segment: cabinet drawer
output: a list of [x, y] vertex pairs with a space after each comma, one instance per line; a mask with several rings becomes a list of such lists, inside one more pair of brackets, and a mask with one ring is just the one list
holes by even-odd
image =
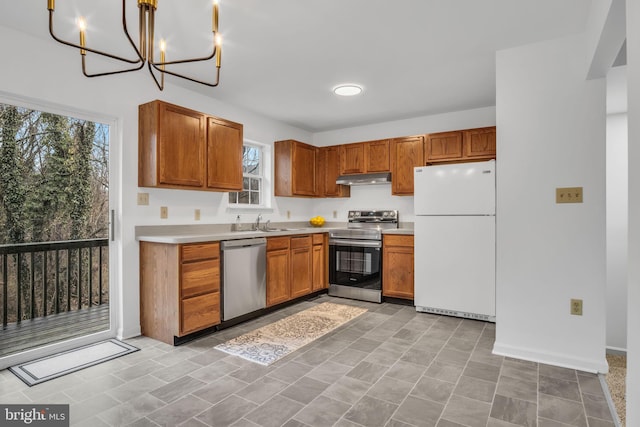
[[313, 234], [312, 237], [313, 245], [323, 244], [324, 242], [324, 233], [319, 233], [321, 234]]
[[214, 243], [192, 244], [181, 245], [181, 256], [182, 262], [186, 262], [198, 260], [205, 259], [219, 258], [219, 242]]
[[220, 269], [219, 260], [207, 260], [196, 262], [181, 264], [181, 297], [185, 298], [210, 292], [218, 291], [220, 287]]
[[414, 236], [410, 235], [385, 235], [383, 242], [385, 246], [401, 246], [414, 247]]
[[267, 239], [267, 251], [276, 250], [289, 249], [290, 242], [290, 238], [288, 237], [271, 237]]
[[180, 336], [215, 325], [220, 323], [220, 294], [217, 292], [181, 300], [181, 305]]
[[307, 235], [303, 235], [305, 236], [299, 236], [291, 237], [291, 249], [310, 247], [312, 245], [312, 241], [311, 236]]

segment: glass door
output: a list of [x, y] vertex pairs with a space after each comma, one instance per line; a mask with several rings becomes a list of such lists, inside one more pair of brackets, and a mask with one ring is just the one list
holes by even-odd
[[0, 360], [56, 343], [67, 342], [111, 331], [110, 300], [109, 236], [110, 220], [109, 189], [109, 148], [111, 125], [68, 115], [46, 112], [6, 103], [0, 103], [0, 319], [2, 326], [0, 333]]

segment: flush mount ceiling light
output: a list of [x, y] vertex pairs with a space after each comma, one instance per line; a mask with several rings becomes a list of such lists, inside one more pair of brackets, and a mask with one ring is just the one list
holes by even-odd
[[[129, 59], [87, 47], [86, 42], [86, 36], [87, 22], [82, 16], [76, 20], [79, 28], [79, 44], [72, 43], [61, 39], [55, 35], [53, 28], [53, 18], [55, 7], [55, 0], [47, 0], [47, 6], [49, 13], [49, 32], [54, 39], [63, 44], [79, 49], [81, 56], [83, 74], [87, 77], [96, 77], [123, 73], [140, 70], [147, 64], [150, 73], [159, 89], [164, 90], [164, 75], [168, 74], [211, 87], [217, 86], [219, 82], [221, 62], [221, 38], [218, 31], [218, 0], [213, 0], [212, 20], [213, 46], [211, 54], [205, 57], [166, 61], [166, 42], [161, 39], [159, 45], [159, 61], [156, 61], [155, 41], [154, 37], [155, 29], [155, 14], [158, 4], [158, 0], [137, 0], [139, 11], [139, 38], [137, 46], [131, 37], [127, 28], [125, 6], [127, 0], [122, 0], [122, 24], [124, 33], [134, 50], [137, 58]], [[215, 56], [216, 78], [214, 84], [176, 73], [166, 69], [165, 66], [212, 60]], [[103, 56], [133, 65], [132, 67], [109, 72], [96, 73], [92, 74], [86, 71], [86, 59], [87, 52]], [[154, 71], [160, 74], [160, 79], [155, 75]]]
[[341, 84], [343, 85], [336, 86], [333, 90], [333, 91], [336, 95], [343, 96], [352, 96], [357, 95], [361, 93], [363, 89], [359, 86], [354, 84]]

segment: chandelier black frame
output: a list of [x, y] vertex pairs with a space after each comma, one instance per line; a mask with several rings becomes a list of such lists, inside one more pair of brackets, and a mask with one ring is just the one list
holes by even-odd
[[[154, 55], [155, 14], [158, 4], [158, 0], [137, 0], [139, 11], [139, 38], [138, 47], [128, 32], [126, 16], [126, 0], [122, 0], [122, 24], [125, 35], [137, 55], [137, 59], [130, 59], [91, 48], [86, 46], [85, 24], [83, 19], [79, 18], [80, 34], [80, 43], [76, 44], [62, 39], [55, 35], [53, 27], [53, 17], [55, 9], [55, 0], [47, 0], [47, 6], [49, 13], [49, 32], [53, 39], [62, 44], [79, 49], [81, 56], [83, 74], [87, 77], [97, 77], [125, 73], [142, 69], [146, 63], [149, 71], [160, 91], [164, 90], [164, 75], [167, 74], [210, 87], [215, 87], [219, 85], [221, 62], [221, 38], [218, 31], [218, 1], [214, 0], [212, 18], [213, 48], [211, 54], [204, 57], [169, 61], [165, 61], [165, 50], [164, 41], [160, 42], [160, 61], [155, 62]], [[216, 63], [216, 82], [210, 83], [180, 74], [166, 69], [166, 66], [212, 60], [215, 56]], [[88, 73], [86, 67], [86, 53], [89, 52], [134, 65], [134, 67], [108, 72]], [[154, 70], [160, 73], [160, 79], [155, 75]]]

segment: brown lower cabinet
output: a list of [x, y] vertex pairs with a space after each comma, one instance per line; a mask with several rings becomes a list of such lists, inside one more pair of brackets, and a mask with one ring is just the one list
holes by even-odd
[[180, 337], [220, 324], [220, 256], [219, 243], [171, 244], [140, 242], [140, 302], [142, 334], [169, 344], [174, 345], [174, 337]]
[[[324, 253], [326, 249], [324, 234], [272, 237], [267, 239], [267, 258], [266, 267], [267, 281], [266, 302], [267, 306], [273, 306], [311, 293], [326, 286], [327, 269]], [[322, 243], [314, 244], [320, 240], [316, 236], [322, 236]], [[322, 248], [317, 251], [316, 246]], [[323, 257], [319, 258], [322, 251]]]
[[312, 291], [316, 291], [322, 289], [328, 288], [328, 256], [327, 252], [328, 248], [328, 235], [324, 233], [322, 234], [316, 234], [312, 235], [312, 264], [313, 262], [312, 271], [313, 275], [312, 280]]
[[414, 236], [410, 235], [383, 235], [383, 265], [382, 269], [383, 273], [383, 296], [414, 300]]

